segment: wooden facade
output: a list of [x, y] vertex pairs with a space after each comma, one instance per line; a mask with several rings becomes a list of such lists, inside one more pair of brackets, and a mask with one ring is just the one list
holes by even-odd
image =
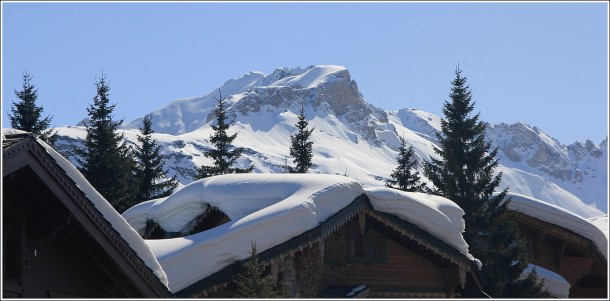
[[526, 237], [530, 262], [559, 274], [566, 279], [571, 286], [569, 296], [571, 298], [607, 298], [608, 285], [608, 266], [607, 261], [593, 242], [589, 239], [560, 226], [546, 222], [536, 218], [521, 213], [519, 217], [520, 232]]
[[[414, 225], [390, 214], [374, 211], [366, 195], [361, 195], [351, 204], [317, 227], [302, 234], [282, 244], [260, 253], [258, 258], [267, 265], [267, 272], [283, 283], [290, 297], [302, 297], [300, 293], [300, 276], [303, 272], [300, 263], [305, 256], [312, 256], [317, 263], [320, 279], [318, 297], [324, 297], [326, 292], [330, 290], [340, 291], [340, 288], [352, 288], [365, 284], [366, 288], [351, 297], [393, 298], [426, 297], [439, 298], [458, 297], [466, 289], [480, 291], [478, 268], [475, 263], [455, 249]], [[177, 297], [201, 297], [224, 298], [235, 297], [236, 290], [234, 279], [241, 270], [241, 262], [236, 262], [220, 271], [176, 293]]]
[[3, 193], [2, 197], [3, 255], [3, 298], [19, 297], [26, 298], [67, 297], [90, 298], [112, 298], [169, 297], [173, 296], [159, 279], [97, 209], [75, 183], [48, 153], [44, 147], [30, 134], [7, 135], [3, 142]]

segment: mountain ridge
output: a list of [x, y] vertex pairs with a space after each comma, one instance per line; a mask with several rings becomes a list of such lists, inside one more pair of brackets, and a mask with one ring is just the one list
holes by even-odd
[[[399, 136], [404, 136], [414, 148], [420, 170], [422, 160], [429, 160], [440, 126], [441, 117], [416, 109], [403, 109], [395, 111], [386, 111], [368, 103], [358, 89], [357, 83], [344, 66], [318, 65], [304, 68], [279, 68], [268, 74], [252, 71], [239, 78], [226, 81], [221, 87], [201, 97], [176, 99], [164, 107], [152, 112], [154, 136], [160, 143], [168, 159], [165, 166], [172, 175], [175, 171], [184, 185], [192, 180], [193, 170], [201, 164], [210, 164], [202, 153], [210, 147], [208, 139], [211, 133], [210, 122], [214, 119], [213, 108], [219, 96], [226, 97], [230, 115], [235, 121], [232, 131], [240, 132], [233, 144], [247, 148], [240, 164], [255, 164], [255, 172], [282, 172], [289, 157], [289, 135], [293, 133], [298, 111], [304, 106], [311, 127], [317, 128], [311, 138], [314, 142], [314, 173], [348, 174], [367, 186], [382, 185], [394, 168]], [[499, 147], [500, 170], [504, 173], [501, 187], [509, 186], [511, 191], [552, 202], [585, 217], [589, 217], [607, 212], [607, 139], [598, 145], [590, 141], [584, 143], [576, 142], [568, 146], [562, 144], [536, 127], [521, 123], [510, 124], [489, 125], [487, 136], [493, 147]], [[59, 128], [64, 150], [84, 138], [82, 128], [76, 127]], [[123, 125], [122, 130], [130, 143], [137, 143], [137, 133], [142, 117]]]

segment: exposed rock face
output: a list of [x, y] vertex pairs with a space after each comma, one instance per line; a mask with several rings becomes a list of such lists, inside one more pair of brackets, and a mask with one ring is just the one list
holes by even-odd
[[[414, 108], [388, 112], [367, 103], [347, 69], [339, 66], [310, 66], [305, 68], [280, 68], [269, 74], [251, 72], [239, 78], [226, 81], [221, 87], [202, 97], [175, 100], [165, 107], [153, 112], [153, 127], [166, 158], [165, 167], [171, 177], [174, 173], [184, 185], [194, 180], [196, 168], [208, 160], [203, 154], [209, 149], [210, 122], [214, 119], [213, 109], [220, 94], [227, 99], [228, 114], [239, 124], [236, 128], [240, 133], [236, 142], [246, 149], [240, 162], [244, 166], [254, 163], [257, 172], [285, 172], [290, 134], [294, 132], [294, 121], [302, 105], [305, 109], [309, 120], [316, 123], [313, 172], [347, 174], [366, 185], [383, 185], [394, 167], [399, 138], [404, 136], [414, 147], [418, 170], [422, 171], [422, 162], [435, 155], [432, 147], [437, 143], [436, 134], [440, 131], [441, 117]], [[488, 125], [487, 139], [492, 142], [492, 147], [498, 147], [501, 167], [505, 170], [502, 187], [510, 186], [511, 191], [542, 199], [568, 197], [573, 203], [585, 203], [576, 206], [594, 206], [607, 213], [607, 139], [598, 145], [591, 141], [579, 142], [566, 146], [535, 127], [521, 123], [511, 124]], [[76, 165], [73, 147], [80, 147], [86, 134], [83, 127], [61, 127], [58, 149]], [[137, 134], [142, 122], [141, 117], [123, 126], [126, 140], [130, 143], [137, 143]], [[585, 208], [583, 212], [590, 213], [592, 208]]]
[[491, 126], [488, 133], [488, 136], [494, 146], [497, 146], [502, 153], [509, 159], [514, 162], [525, 162], [528, 166], [536, 168], [547, 173], [555, 178], [563, 180], [571, 180], [573, 171], [568, 160], [567, 148], [558, 141], [548, 136], [535, 127], [531, 127], [522, 123], [518, 123], [510, 125], [502, 124]]
[[[304, 69], [277, 69], [271, 74], [264, 77], [250, 86], [238, 95], [231, 96], [237, 101], [229, 109], [244, 115], [260, 112], [261, 108], [269, 112], [280, 112], [287, 111], [298, 112], [301, 106], [310, 108], [320, 116], [333, 115], [353, 125], [357, 132], [367, 139], [379, 143], [375, 130], [378, 123], [388, 123], [388, 118], [386, 112], [367, 103], [359, 91], [357, 84], [351, 77], [348, 69], [336, 68], [329, 70], [316, 66], [311, 66]], [[316, 76], [315, 85], [307, 78]], [[209, 115], [208, 122], [215, 116]]]

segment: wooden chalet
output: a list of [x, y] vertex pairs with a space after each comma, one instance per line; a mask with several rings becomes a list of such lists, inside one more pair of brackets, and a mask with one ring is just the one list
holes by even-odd
[[559, 274], [567, 280], [571, 286], [569, 296], [571, 298], [602, 298], [607, 299], [608, 285], [608, 264], [606, 258], [600, 251], [593, 241], [564, 227], [521, 213], [519, 217], [519, 225], [520, 231], [526, 238], [530, 262]]
[[3, 164], [2, 221], [3, 233], [2, 248], [3, 298], [21, 297], [26, 298], [66, 297], [90, 298], [132, 298], [151, 297], [156, 298], [173, 296], [168, 289], [109, 221], [87, 197], [83, 191], [33, 135], [25, 133], [3, 135]]
[[[290, 297], [302, 297], [300, 292], [301, 278], [303, 270], [302, 259], [307, 256], [315, 260], [321, 281], [316, 297], [343, 298], [396, 298], [427, 297], [440, 298], [459, 297], [466, 289], [471, 293], [481, 291], [477, 265], [457, 250], [418, 227], [393, 215], [374, 210], [367, 196], [363, 194], [347, 206], [316, 227], [289, 240], [259, 254], [259, 258], [266, 266], [267, 272], [285, 285]], [[235, 262], [221, 270], [175, 293], [179, 297], [200, 297], [223, 298], [235, 297], [236, 291], [235, 279], [242, 270], [242, 262]]]

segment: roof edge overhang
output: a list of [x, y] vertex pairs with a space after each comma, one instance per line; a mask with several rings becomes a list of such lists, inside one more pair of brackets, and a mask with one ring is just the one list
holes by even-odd
[[[306, 248], [321, 242], [355, 217], [362, 211], [369, 216], [394, 229], [407, 239], [411, 240], [441, 259], [456, 265], [472, 276], [478, 287], [482, 289], [478, 267], [475, 262], [469, 259], [463, 254], [449, 245], [413, 224], [403, 220], [394, 215], [374, 210], [367, 195], [363, 193], [352, 202], [316, 227], [305, 232], [281, 244], [259, 253], [259, 259], [264, 265], [268, 265], [275, 261], [302, 251]], [[227, 287], [239, 272], [244, 259], [230, 264], [220, 271], [198, 281], [175, 293], [178, 298], [191, 297], [195, 295], [206, 295], [212, 291], [216, 291], [220, 287]]]
[[[508, 210], [519, 214], [518, 219], [527, 227], [533, 229], [538, 229], [548, 235], [561, 239], [565, 238], [571, 240], [575, 245], [594, 250], [596, 258], [601, 264], [607, 266], [608, 264], [607, 260], [595, 243], [589, 238], [575, 232], [569, 229], [527, 214], [521, 211], [515, 210]], [[550, 225], [546, 229], [538, 227], [541, 224]], [[564, 232], [561, 234], [557, 232]]]
[[87, 231], [97, 232], [99, 237], [103, 237], [106, 241], [100, 244], [105, 250], [117, 263], [124, 273], [134, 279], [133, 283], [144, 297], [174, 297], [168, 289], [122, 237], [119, 233], [101, 213], [86, 195], [58, 164], [36, 138], [32, 133], [22, 134], [5, 135], [3, 141], [3, 178], [26, 166], [31, 168], [36, 172], [44, 172], [55, 180], [49, 187], [57, 196], [66, 196], [74, 201], [68, 203], [65, 197], [58, 197]]

